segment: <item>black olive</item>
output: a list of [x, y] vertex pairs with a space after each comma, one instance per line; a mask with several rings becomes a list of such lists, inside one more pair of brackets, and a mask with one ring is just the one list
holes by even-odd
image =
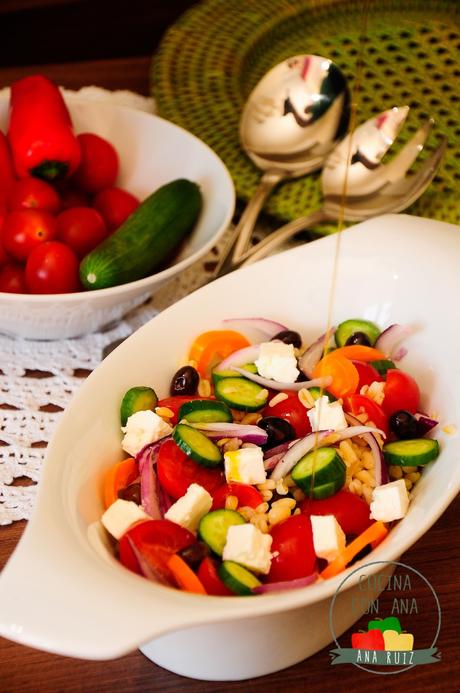
[[413, 439], [419, 437], [419, 427], [417, 419], [407, 410], [398, 410], [391, 415], [389, 419], [389, 426], [391, 431], [395, 434], [398, 439]]
[[356, 345], [371, 346], [371, 342], [367, 334], [361, 331], [357, 331], [351, 335], [345, 342], [345, 346], [352, 345]]
[[286, 344], [292, 344], [296, 348], [300, 348], [302, 344], [302, 340], [300, 335], [296, 331], [288, 330], [284, 330], [275, 335], [270, 341], [279, 340]]
[[132, 501], [139, 505], [141, 504], [141, 489], [139, 483], [134, 483], [118, 491], [118, 498], [128, 501]]
[[194, 570], [198, 568], [203, 559], [209, 555], [209, 550], [207, 546], [204, 542], [196, 542], [196, 543], [186, 547], [178, 552], [178, 555]]
[[293, 426], [286, 420], [279, 417], [269, 416], [262, 419], [258, 422], [258, 426], [264, 429], [268, 435], [267, 443], [263, 447], [263, 449], [269, 449], [286, 442], [295, 439], [296, 435]]
[[176, 372], [171, 382], [170, 393], [172, 396], [179, 395], [192, 395], [196, 394], [199, 382], [199, 375], [196, 369], [191, 366], [184, 366]]

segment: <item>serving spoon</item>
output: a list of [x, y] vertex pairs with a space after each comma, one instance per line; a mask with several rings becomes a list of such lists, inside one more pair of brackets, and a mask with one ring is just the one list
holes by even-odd
[[243, 110], [240, 125], [240, 138], [243, 149], [260, 170], [264, 171], [258, 187], [247, 205], [222, 254], [215, 272], [218, 276], [231, 259], [238, 260], [247, 248], [257, 217], [273, 188], [284, 179], [298, 177], [319, 169], [330, 151], [345, 134], [348, 128], [350, 96], [345, 77], [338, 67], [330, 60], [316, 55], [298, 55], [283, 61], [270, 70], [259, 82], [251, 93]]

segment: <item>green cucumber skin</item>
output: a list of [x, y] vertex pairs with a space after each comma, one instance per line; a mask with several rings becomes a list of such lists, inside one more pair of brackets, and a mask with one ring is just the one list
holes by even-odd
[[186, 179], [177, 179], [161, 187], [149, 196], [128, 218], [121, 227], [83, 258], [80, 267], [80, 278], [84, 288], [92, 290], [106, 288], [134, 281], [148, 276], [166, 260], [177, 247], [196, 222], [201, 210], [203, 199], [198, 185]]
[[335, 333], [335, 342], [338, 348], [345, 346], [347, 340], [355, 331], [362, 331], [368, 336], [373, 346], [381, 332], [377, 325], [369, 321], [355, 318], [357, 319], [349, 319], [339, 324]]
[[[440, 447], [437, 439], [425, 439], [421, 439], [405, 440], [388, 443], [383, 446], [383, 453], [385, 461], [388, 465], [401, 466], [423, 466], [435, 460], [440, 455]], [[416, 449], [419, 443], [422, 444], [419, 451]]]

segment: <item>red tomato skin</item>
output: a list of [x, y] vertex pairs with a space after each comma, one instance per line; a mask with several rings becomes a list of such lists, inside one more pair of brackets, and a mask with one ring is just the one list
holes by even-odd
[[312, 530], [310, 518], [302, 514], [293, 516], [274, 526], [271, 532], [273, 539], [271, 551], [279, 553], [273, 557], [269, 574], [266, 578], [267, 582], [287, 581], [311, 575], [316, 570], [316, 556], [314, 551]]
[[103, 217], [107, 227], [110, 232], [120, 227], [123, 223], [139, 205], [140, 201], [133, 195], [127, 191], [116, 187], [112, 187], [103, 190], [97, 193], [93, 201], [93, 205]]
[[286, 392], [287, 398], [272, 407], [267, 405], [262, 412], [262, 417], [271, 416], [279, 417], [288, 421], [293, 426], [297, 438], [306, 437], [311, 431], [311, 425], [307, 414], [307, 410], [300, 401], [296, 392]]
[[34, 248], [46, 242], [54, 239], [56, 234], [56, 222], [54, 217], [50, 213], [39, 210], [30, 210], [12, 211], [5, 220], [2, 232], [2, 238], [4, 247], [7, 253], [13, 258], [22, 262], [26, 260]]
[[37, 178], [29, 177], [16, 181], [13, 185], [8, 198], [8, 204], [11, 211], [28, 209], [32, 209], [45, 211], [51, 214], [56, 214], [60, 206], [60, 199], [58, 194], [54, 188], [49, 184]]
[[72, 180], [85, 192], [94, 194], [105, 188], [112, 187], [117, 179], [119, 164], [118, 155], [112, 144], [103, 138], [93, 133], [84, 133], [77, 136], [81, 149], [81, 159], [80, 164]]
[[235, 596], [233, 592], [228, 588], [226, 586], [218, 575], [217, 568], [215, 560], [210, 557], [206, 557], [201, 563], [196, 574], [202, 583], [208, 595], [219, 596]]
[[9, 262], [8, 262], [0, 268], [0, 292], [15, 293], [28, 293], [28, 289], [26, 284], [24, 268], [22, 266]]
[[107, 232], [104, 220], [97, 210], [87, 207], [75, 207], [66, 210], [59, 214], [56, 219], [57, 229], [57, 239], [69, 246], [76, 253], [77, 257], [81, 259], [91, 251], [107, 237]]
[[369, 385], [375, 381], [379, 382], [384, 381], [382, 377], [374, 367], [368, 363], [360, 361], [352, 360], [352, 362], [358, 371], [359, 377], [359, 381], [357, 389], [357, 393], [365, 385]]
[[302, 513], [309, 517], [312, 515], [334, 515], [337, 521], [346, 535], [359, 535], [374, 521], [370, 519], [370, 508], [364, 500], [349, 491], [342, 490], [327, 499], [317, 500], [306, 498], [301, 502], [300, 507]]
[[263, 502], [263, 498], [260, 492], [254, 487], [247, 484], [231, 482], [218, 487], [212, 494], [213, 500], [212, 510], [223, 508], [225, 508], [225, 502], [227, 497], [231, 495], [238, 498], [238, 505], [242, 507], [245, 506], [255, 508]]
[[395, 411], [403, 409], [408, 411], [414, 414], [418, 411], [420, 403], [420, 391], [418, 385], [413, 377], [401, 370], [397, 369], [389, 369], [386, 374], [386, 379], [384, 389], [385, 396], [381, 406], [388, 417]]
[[61, 211], [72, 208], [77, 207], [86, 207], [90, 206], [91, 199], [89, 195], [82, 191], [75, 188], [65, 186], [60, 189], [61, 201], [60, 207]]
[[212, 494], [214, 490], [224, 482], [224, 473], [220, 470], [207, 468], [200, 465], [190, 458], [171, 440], [167, 440], [161, 446], [159, 450], [157, 465], [158, 478], [161, 485], [168, 494], [176, 500], [185, 494], [190, 484], [195, 483], [199, 484]]
[[344, 407], [345, 411], [349, 412], [356, 416], [365, 412], [368, 416], [370, 421], [378, 428], [384, 431], [384, 433], [388, 435], [389, 431], [389, 425], [387, 415], [382, 407], [365, 395], [358, 394], [354, 394], [344, 399]]
[[26, 265], [26, 283], [31, 293], [50, 294], [75, 292], [79, 290], [79, 265], [77, 257], [71, 249], [62, 243], [55, 241], [49, 241], [38, 246], [31, 252]]
[[170, 419], [171, 425], [175, 426], [178, 422], [178, 414], [180, 409], [182, 405], [188, 402], [198, 399], [207, 399], [214, 400], [214, 397], [200, 397], [199, 395], [193, 396], [178, 395], [164, 398], [158, 402], [158, 407], [165, 407], [170, 409], [175, 415]]

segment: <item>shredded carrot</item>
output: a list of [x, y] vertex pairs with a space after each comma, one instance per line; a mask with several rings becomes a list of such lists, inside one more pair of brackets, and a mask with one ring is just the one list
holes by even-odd
[[112, 466], [107, 472], [104, 478], [103, 487], [103, 496], [105, 508], [107, 508], [118, 499], [118, 491], [133, 483], [139, 475], [138, 465], [134, 458], [128, 458]]
[[388, 533], [388, 529], [382, 521], [377, 521], [372, 524], [346, 547], [335, 560], [330, 563], [322, 572], [320, 576], [325, 579], [333, 577], [343, 571], [351, 560], [364, 548], [371, 543], [375, 546], [383, 540]]
[[349, 359], [367, 362], [367, 361], [382, 360], [387, 359], [387, 356], [377, 349], [364, 345], [350, 345], [339, 348], [330, 353], [339, 354]]
[[200, 594], [207, 594], [203, 585], [197, 576], [184, 560], [177, 554], [173, 554], [168, 561], [167, 565], [174, 577], [179, 588], [185, 591]]

